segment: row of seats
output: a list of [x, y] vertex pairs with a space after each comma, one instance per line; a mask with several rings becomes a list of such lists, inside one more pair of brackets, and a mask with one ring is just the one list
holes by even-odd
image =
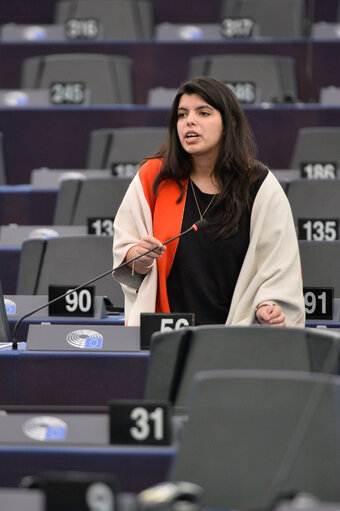
[[[155, 334], [151, 345], [150, 362], [145, 394], [145, 404], [157, 403], [164, 398], [170, 402], [172, 448], [175, 452], [172, 465], [167, 475], [166, 485], [150, 490], [138, 504], [134, 502], [133, 509], [164, 509], [164, 499], [170, 500], [168, 509], [178, 509], [170, 497], [179, 497], [182, 507], [188, 501], [191, 509], [201, 509], [201, 505], [213, 509], [231, 509], [270, 508], [275, 510], [276, 498], [287, 505], [298, 492], [304, 492], [297, 508], [293, 505], [287, 509], [324, 509], [320, 500], [327, 502], [333, 510], [339, 498], [339, 426], [338, 422], [339, 380], [337, 375], [339, 350], [339, 335], [318, 330], [286, 329], [264, 329], [260, 327], [236, 327], [210, 326]], [[68, 495], [62, 483], [74, 481], [85, 483], [90, 474], [54, 474], [45, 476], [62, 492], [66, 503]], [[43, 474], [41, 478], [35, 473], [21, 484], [26, 487], [49, 489]], [[90, 447], [92, 456], [101, 452], [102, 456], [117, 456], [117, 450], [94, 446]], [[20, 425], [20, 411], [9, 410], [7, 417], [15, 417]], [[78, 423], [89, 421], [89, 411], [80, 410], [83, 416]], [[58, 446], [61, 455], [67, 454], [61, 438]], [[161, 450], [150, 447], [153, 456], [157, 456]], [[41, 455], [45, 448], [44, 442], [40, 442], [39, 450]], [[140, 446], [130, 447], [129, 451], [139, 450]], [[22, 502], [20, 509], [31, 509]], [[119, 501], [120, 509], [124, 510], [123, 502]], [[181, 485], [181, 480], [192, 483]], [[44, 472], [45, 460], [41, 457]], [[51, 443], [48, 448], [52, 457]], [[34, 511], [44, 508], [35, 506]], [[34, 414], [35, 406], [29, 410]], [[12, 451], [6, 446], [9, 455]]]
[[[79, 236], [54, 237], [47, 239], [34, 239], [26, 240], [22, 246], [16, 295], [33, 295], [38, 294], [47, 295], [49, 284], [63, 285], [68, 284], [74, 286], [87, 281], [104, 272], [109, 270], [112, 265], [112, 236], [101, 236], [77, 235]], [[340, 298], [340, 279], [338, 270], [338, 263], [340, 256], [340, 240], [335, 241], [299, 241], [304, 286], [310, 288], [334, 288], [334, 298]], [[109, 275], [96, 283], [96, 295], [101, 296], [108, 296], [114, 305], [120, 307], [124, 307], [122, 291], [119, 284]], [[96, 261], [95, 268], [92, 261]]]
[[[92, 53], [66, 53], [62, 54], [41, 55], [24, 59], [20, 86], [18, 90], [0, 90], [0, 105], [16, 107], [29, 106], [105, 104], [131, 104], [135, 103], [134, 62], [130, 57], [119, 55], [108, 55]], [[300, 94], [294, 58], [287, 56], [245, 54], [239, 55], [221, 54], [223, 55], [201, 55], [190, 58], [186, 79], [191, 79], [197, 76], [211, 76], [226, 83], [234, 92], [242, 104], [249, 104], [274, 103], [274, 104], [299, 102]], [[151, 106], [170, 106], [177, 89], [162, 86], [149, 88], [147, 104]], [[331, 84], [320, 89], [320, 100], [324, 104], [339, 104], [336, 84]]]
[[[136, 173], [143, 158], [149, 157], [166, 142], [167, 128], [163, 127], [138, 127], [134, 128], [102, 129], [94, 130], [90, 133], [86, 159], [86, 169], [81, 173], [63, 171], [62, 169], [53, 171], [44, 168], [32, 170], [31, 177], [31, 183], [34, 187], [45, 188], [57, 188], [62, 180], [72, 178], [93, 177], [107, 177], [111, 175], [132, 178]], [[297, 177], [304, 177], [308, 179], [332, 179], [337, 177], [337, 173], [340, 166], [340, 148], [339, 143], [340, 129], [335, 127], [321, 128], [302, 128], [298, 132], [289, 168], [297, 172], [280, 170], [276, 172], [277, 176], [283, 183]], [[3, 137], [0, 132], [0, 184], [6, 184], [6, 175]], [[108, 170], [100, 175], [98, 170]]]
[[[322, 36], [322, 31], [313, 29], [314, 13], [309, 9], [305, 0], [220, 0], [219, 14], [214, 23], [187, 24], [171, 23], [166, 19], [161, 23], [154, 23], [154, 5], [148, 0], [75, 0], [60, 0], [56, 3], [52, 24], [36, 25], [24, 25], [9, 23], [2, 26], [1, 37], [5, 40], [26, 40], [33, 41], [78, 39], [146, 39], [150, 38], [171, 40], [176, 39], [189, 40], [261, 37], [273, 37], [278, 38], [307, 36], [311, 34], [315, 37]], [[327, 34], [332, 35], [330, 26]]]

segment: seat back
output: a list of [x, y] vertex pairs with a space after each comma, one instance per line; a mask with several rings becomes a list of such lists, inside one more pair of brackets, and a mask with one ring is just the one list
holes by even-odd
[[[59, 54], [26, 58], [23, 63], [22, 72], [21, 87], [25, 89], [49, 89], [52, 101], [56, 102], [61, 89], [56, 89], [56, 84], [61, 84], [65, 87], [71, 84], [81, 86], [85, 97], [88, 90], [91, 104], [115, 104], [133, 103], [132, 64], [132, 60], [128, 57], [116, 55], [86, 54], [72, 54]], [[81, 102], [81, 96], [78, 101]]]
[[[336, 223], [340, 224], [340, 179], [329, 179], [325, 180], [315, 179], [298, 179], [289, 182], [286, 192], [292, 211], [297, 232], [300, 239], [333, 241], [339, 238], [339, 225], [337, 228]], [[320, 222], [320, 218], [323, 225], [320, 225], [315, 222]]]
[[153, 17], [152, 4], [147, 0], [60, 0], [56, 5], [54, 23], [63, 24], [72, 20], [95, 20], [99, 23], [96, 27], [101, 38], [122, 39], [144, 39], [151, 38], [153, 33]]
[[299, 248], [301, 260], [303, 281], [304, 287], [319, 288], [325, 288], [329, 287], [334, 288], [334, 296], [340, 299], [340, 274], [339, 270], [340, 252], [340, 241], [303, 241], [299, 240]]
[[54, 219], [54, 225], [86, 225], [89, 218], [113, 218], [117, 211], [131, 181], [131, 178], [119, 177], [113, 177], [111, 178], [77, 180], [66, 180], [62, 182], [58, 193]]
[[223, 369], [266, 369], [319, 372], [331, 372], [336, 373], [338, 369], [338, 337], [328, 332], [318, 330], [293, 328], [277, 329], [257, 326], [247, 327], [226, 327], [222, 325], [215, 325], [182, 329], [171, 332], [160, 332], [153, 335], [147, 379], [145, 397], [152, 399], [165, 399], [171, 401], [177, 409], [185, 409], [188, 404], [188, 393], [195, 374], [200, 371]]
[[132, 177], [138, 169], [140, 160], [151, 155], [162, 146], [166, 139], [167, 133], [167, 128], [163, 127], [137, 127], [135, 128], [100, 129], [91, 131], [87, 162], [87, 168], [104, 169], [111, 169], [114, 175]]
[[322, 500], [336, 503], [340, 498], [340, 437], [339, 420], [340, 380], [338, 376], [313, 374], [302, 372], [284, 371], [231, 370], [227, 371], [209, 371], [196, 375], [191, 394], [188, 422], [169, 476], [170, 481], [183, 480], [197, 484], [205, 489], [202, 504], [210, 508], [223, 509], [269, 509], [278, 496], [295, 492], [308, 492]]
[[276, 103], [295, 102], [298, 97], [295, 64], [294, 60], [290, 57], [278, 57], [266, 55], [223, 55], [201, 56], [195, 57], [190, 60], [189, 79], [199, 76], [210, 76], [223, 82], [230, 86], [240, 101], [246, 103], [272, 102]]
[[304, 0], [224, 0], [221, 9], [221, 19], [228, 18], [232, 20], [245, 19], [249, 19], [256, 23], [259, 37], [273, 37], [277, 38], [292, 37], [302, 37], [304, 34]]
[[303, 163], [335, 163], [337, 169], [340, 169], [340, 127], [315, 127], [313, 128], [301, 128], [298, 133], [295, 144], [290, 166], [293, 169], [299, 169]]
[[[45, 240], [28, 240], [23, 243], [20, 264], [17, 290], [17, 294], [36, 294], [47, 295], [49, 284], [77, 286], [107, 271], [112, 267], [112, 246], [113, 240], [112, 236], [89, 236], [63, 237], [52, 238]], [[96, 296], [107, 296], [116, 307], [123, 307], [123, 294], [120, 286], [110, 274], [94, 283]]]

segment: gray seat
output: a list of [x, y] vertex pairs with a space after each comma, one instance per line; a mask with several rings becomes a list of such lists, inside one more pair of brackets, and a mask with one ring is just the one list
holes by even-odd
[[340, 274], [339, 270], [340, 252], [340, 241], [299, 241], [299, 247], [301, 260], [303, 281], [304, 287], [319, 287], [323, 288], [334, 287], [334, 296], [340, 299]]
[[209, 76], [222, 81], [232, 88], [241, 103], [246, 103], [273, 102], [274, 103], [289, 103], [297, 101], [298, 95], [295, 65], [294, 59], [290, 57], [281, 57], [266, 55], [244, 54], [238, 55], [210, 55], [194, 57], [190, 60], [189, 79], [199, 76]]
[[[304, 34], [304, 0], [224, 0], [222, 4], [221, 13], [221, 20], [228, 19], [230, 26], [230, 32], [233, 33], [233, 24], [238, 20], [243, 20], [248, 19], [256, 24], [257, 34], [261, 37], [272, 37], [276, 38], [293, 37], [302, 37]], [[229, 24], [224, 22], [226, 29]]]
[[340, 127], [314, 127], [312, 128], [301, 128], [298, 132], [291, 161], [290, 168], [295, 169], [300, 169], [303, 163], [335, 163], [338, 170], [340, 167]]
[[[16, 295], [48, 295], [48, 288], [49, 284], [75, 286], [86, 282], [112, 268], [112, 246], [113, 240], [112, 236], [88, 236], [64, 237], [51, 238], [46, 240], [35, 239], [26, 241], [22, 244]], [[114, 280], [111, 274], [93, 283], [97, 296], [107, 296], [116, 307], [124, 307], [123, 296], [120, 285]]]
[[[286, 193], [291, 206], [295, 224], [299, 239], [333, 241], [339, 238], [339, 227], [335, 224], [340, 222], [340, 179], [334, 179], [320, 180], [314, 179], [297, 179], [289, 182]], [[322, 221], [321, 226], [316, 223]]]
[[132, 60], [128, 57], [116, 55], [88, 54], [75, 53], [71, 54], [57, 54], [25, 58], [22, 68], [21, 88], [26, 89], [50, 89], [51, 103], [56, 104], [72, 103], [79, 104], [85, 102], [88, 94], [90, 104], [133, 104], [132, 65]]
[[[69, 28], [69, 38], [74, 32], [77, 36], [80, 27], [76, 24], [81, 20], [91, 20], [99, 24], [91, 27], [92, 30], [98, 30], [98, 34], [100, 38], [122, 39], [147, 39], [152, 37], [153, 33], [153, 16], [152, 3], [146, 0], [60, 0], [56, 5], [54, 18], [54, 22], [58, 24], [67, 24], [65, 28]], [[71, 25], [73, 20], [73, 28]]]
[[201, 505], [214, 509], [270, 509], [274, 501], [280, 496], [298, 492], [309, 493], [326, 502], [338, 502], [340, 498], [340, 432], [338, 419], [340, 396], [340, 378], [336, 376], [287, 371], [232, 370], [228, 371], [208, 371], [196, 375], [190, 398], [189, 418], [169, 475], [169, 481], [186, 481], [194, 483], [205, 489]]
[[80, 180], [76, 179], [66, 180], [62, 182], [58, 193], [53, 223], [56, 225], [86, 225], [89, 218], [113, 218], [117, 211], [131, 181], [131, 178], [119, 177]]
[[87, 159], [87, 168], [104, 169], [111, 169], [114, 175], [129, 177], [133, 177], [137, 170], [142, 159], [151, 155], [162, 146], [166, 139], [167, 135], [167, 127], [136, 127], [134, 128], [100, 129], [91, 131]]
[[200, 371], [223, 369], [264, 369], [337, 373], [340, 336], [317, 329], [301, 329], [293, 328], [275, 329], [257, 326], [247, 327], [226, 327], [222, 324], [181, 329], [176, 331], [154, 333], [152, 339], [150, 359], [144, 398], [169, 400], [180, 411], [188, 406], [188, 394], [194, 375]]

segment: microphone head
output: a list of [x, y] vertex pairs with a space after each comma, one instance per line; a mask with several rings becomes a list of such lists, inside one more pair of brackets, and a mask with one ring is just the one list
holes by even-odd
[[193, 227], [195, 231], [206, 228], [208, 224], [208, 221], [206, 219], [202, 218], [193, 224]]

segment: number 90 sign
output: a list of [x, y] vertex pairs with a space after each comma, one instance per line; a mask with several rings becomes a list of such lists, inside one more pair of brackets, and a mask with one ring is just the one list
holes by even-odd
[[[92, 317], [94, 314], [94, 286], [89, 286], [73, 291], [71, 286], [67, 286], [49, 285], [49, 301], [53, 300], [67, 293], [68, 293], [65, 297], [60, 299], [49, 305], [49, 316], [81, 316]], [[77, 286], [73, 286], [75, 289]]]

